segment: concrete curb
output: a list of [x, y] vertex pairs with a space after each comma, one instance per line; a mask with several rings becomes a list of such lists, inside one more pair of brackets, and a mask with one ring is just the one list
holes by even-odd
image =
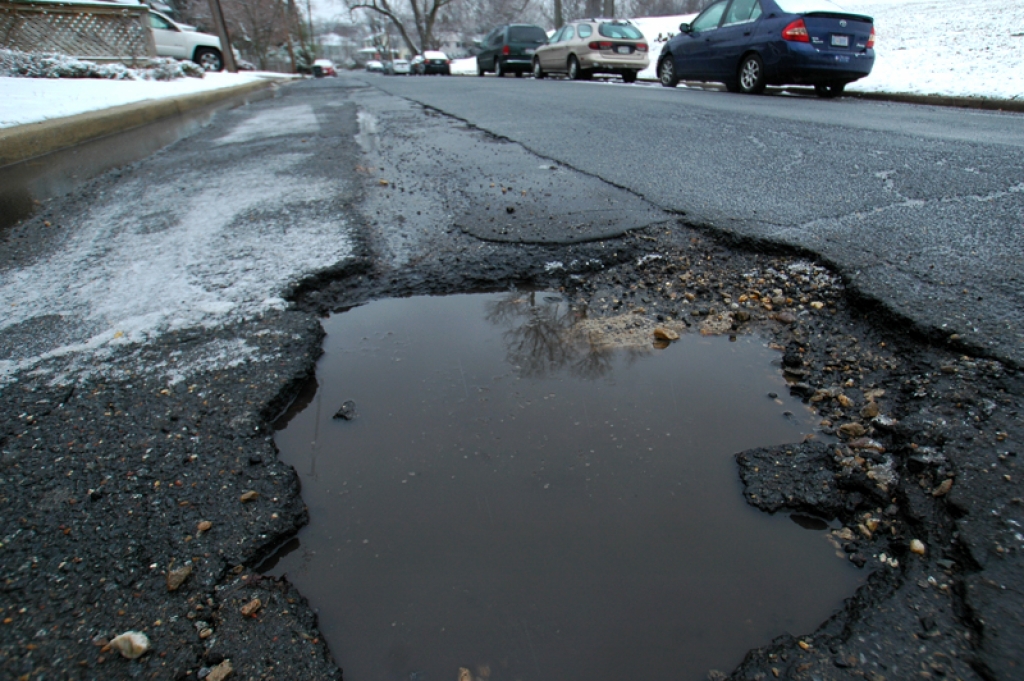
[[[841, 97], [878, 101], [886, 101], [922, 105], [1024, 113], [1024, 99], [1004, 99], [983, 97], [936, 95], [926, 95], [906, 93], [864, 92], [853, 90], [846, 90]], [[691, 89], [725, 91], [724, 85], [712, 82], [680, 81], [680, 85], [684, 85]], [[813, 88], [796, 86], [769, 86], [768, 90], [775, 92], [787, 92], [811, 96], [815, 96]], [[645, 83], [658, 84], [658, 80], [644, 80]]]
[[923, 95], [900, 93], [889, 93], [846, 91], [844, 96], [868, 100], [887, 101], [924, 105], [1024, 113], [1024, 100], [1011, 100], [977, 97], [933, 95]]
[[24, 161], [110, 135], [120, 133], [168, 118], [213, 105], [235, 98], [250, 95], [264, 89], [277, 86], [279, 81], [275, 79], [174, 97], [146, 100], [106, 109], [0, 129], [0, 167]]

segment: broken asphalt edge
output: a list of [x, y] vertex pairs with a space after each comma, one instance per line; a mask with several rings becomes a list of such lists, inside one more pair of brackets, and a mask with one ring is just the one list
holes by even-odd
[[[546, 154], [524, 143], [445, 110], [412, 98], [394, 94], [381, 90], [391, 96], [395, 96], [454, 120], [495, 139], [517, 145], [538, 157], [601, 181], [611, 186], [634, 195], [666, 214], [693, 228], [713, 236], [721, 243], [731, 248], [754, 252], [807, 258], [827, 267], [840, 276], [846, 286], [850, 303], [859, 310], [876, 314], [879, 322], [887, 321], [918, 341], [936, 347], [942, 347], [981, 358], [994, 359], [1015, 370], [1024, 369], [1024, 362], [1002, 348], [985, 346], [963, 337], [954, 329], [945, 329], [937, 322], [907, 314], [890, 301], [875, 294], [861, 284], [855, 272], [841, 262], [807, 246], [770, 236], [759, 236], [735, 228], [744, 220], [713, 220], [660, 204], [636, 189], [610, 181], [591, 172]], [[653, 222], [643, 227], [625, 231], [622, 235], [639, 232], [664, 222]], [[502, 241], [469, 234], [480, 240], [498, 244]], [[596, 237], [592, 240], [615, 238], [613, 233]], [[922, 98], [914, 103], [935, 104]], [[584, 243], [589, 240], [561, 243]], [[1006, 100], [987, 100], [992, 103]], [[1024, 112], [1023, 100], [1019, 109]], [[510, 241], [506, 243], [530, 243]], [[945, 98], [950, 100], [967, 98]]]
[[286, 81], [271, 79], [180, 96], [146, 100], [109, 108], [0, 129], [0, 167], [18, 163], [95, 140], [131, 130], [152, 123], [189, 113], [201, 108], [238, 105], [261, 93]]

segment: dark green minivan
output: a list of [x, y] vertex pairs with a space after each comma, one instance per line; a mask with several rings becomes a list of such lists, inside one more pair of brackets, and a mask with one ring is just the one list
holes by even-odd
[[491, 31], [480, 43], [481, 50], [476, 58], [478, 76], [482, 76], [488, 72], [493, 72], [500, 77], [508, 73], [515, 73], [518, 78], [532, 70], [532, 59], [536, 48], [546, 43], [548, 38], [547, 33], [540, 26], [525, 24], [512, 24], [498, 27]]

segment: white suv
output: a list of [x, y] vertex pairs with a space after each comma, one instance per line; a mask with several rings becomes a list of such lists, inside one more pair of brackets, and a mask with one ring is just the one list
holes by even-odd
[[196, 31], [195, 27], [176, 23], [164, 14], [150, 9], [149, 14], [149, 21], [158, 56], [194, 61], [209, 71], [221, 71], [224, 66], [220, 40], [217, 36]]

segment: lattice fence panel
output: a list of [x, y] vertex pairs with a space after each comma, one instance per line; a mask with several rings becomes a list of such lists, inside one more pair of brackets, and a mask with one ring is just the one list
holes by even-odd
[[0, 47], [28, 52], [53, 52], [77, 57], [94, 58], [131, 58], [155, 56], [155, 47], [148, 23], [148, 10], [144, 7], [105, 6], [33, 2], [29, 3], [0, 3]]

